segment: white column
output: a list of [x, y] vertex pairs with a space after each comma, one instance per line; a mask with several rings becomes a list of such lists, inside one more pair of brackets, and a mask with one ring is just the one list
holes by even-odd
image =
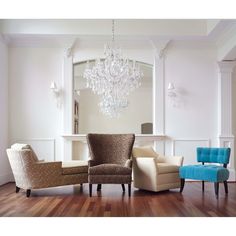
[[[153, 85], [153, 97], [154, 95], [153, 104], [153, 133], [156, 134], [161, 134], [161, 135], [165, 134], [165, 59], [166, 49], [169, 43], [169, 39], [164, 41], [152, 41], [152, 44], [155, 50], [154, 63]], [[165, 141], [157, 141], [159, 142], [155, 142], [155, 147], [156, 151], [165, 154]]]
[[[64, 54], [66, 54], [64, 58], [64, 76], [63, 97], [63, 128], [64, 134], [72, 134], [73, 132], [73, 116], [72, 118], [73, 112], [73, 98], [72, 94], [73, 86], [73, 59], [72, 55], [67, 52]], [[72, 157], [72, 142], [65, 139], [64, 140], [64, 144], [63, 161], [71, 161]]]
[[234, 153], [234, 136], [232, 130], [232, 77], [233, 71], [235, 64], [235, 62], [229, 61], [221, 61], [223, 62], [218, 62], [219, 69], [218, 82], [218, 104], [219, 108], [218, 113], [218, 124], [219, 142], [219, 146], [222, 147], [230, 147], [231, 149], [231, 154], [229, 166], [228, 166], [230, 170], [230, 180], [235, 180], [235, 169], [234, 164], [235, 160]]

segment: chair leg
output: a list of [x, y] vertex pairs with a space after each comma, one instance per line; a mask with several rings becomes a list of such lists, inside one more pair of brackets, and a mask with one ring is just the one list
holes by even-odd
[[219, 191], [219, 182], [215, 182], [214, 185], [216, 198], [218, 199]]
[[124, 193], [125, 191], [125, 186], [126, 185], [122, 184], [122, 189]]
[[182, 179], [181, 177], [181, 182], [180, 193], [182, 193], [184, 188], [185, 183], [185, 179]]
[[17, 194], [20, 190], [20, 189], [17, 185], [16, 187], [16, 192]]
[[131, 194], [131, 184], [128, 184], [128, 195], [130, 198]]
[[206, 187], [204, 185], [204, 181], [202, 181], [202, 189], [203, 193], [205, 189], [204, 187]]
[[224, 183], [225, 193], [228, 194], [228, 186], [227, 181], [224, 181]]
[[31, 190], [29, 189], [27, 189], [26, 194], [27, 198], [29, 198], [31, 193]]
[[89, 196], [92, 197], [92, 184], [89, 184]]
[[97, 186], [97, 191], [100, 191], [101, 190], [101, 186], [103, 185], [99, 184]]

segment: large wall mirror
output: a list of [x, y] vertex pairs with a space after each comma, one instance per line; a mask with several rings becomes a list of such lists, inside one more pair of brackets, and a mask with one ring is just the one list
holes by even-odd
[[[144, 75], [141, 82], [141, 86], [129, 94], [129, 104], [127, 108], [126, 107], [118, 118], [111, 118], [106, 116], [100, 112], [98, 104], [99, 102], [99, 96], [93, 93], [92, 90], [87, 88], [86, 84], [86, 80], [83, 76], [87, 61], [80, 62], [73, 65], [73, 98], [74, 104], [73, 113], [74, 111], [73, 120], [73, 134], [101, 133], [124, 133], [147, 134], [153, 134], [153, 66], [142, 62], [137, 62]], [[94, 61], [90, 61], [90, 66], [94, 65]]]

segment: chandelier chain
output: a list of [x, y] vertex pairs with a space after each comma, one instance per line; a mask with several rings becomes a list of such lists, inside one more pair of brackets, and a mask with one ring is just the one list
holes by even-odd
[[115, 38], [114, 37], [114, 30], [115, 32], [114, 26], [114, 22], [115, 20], [113, 18], [112, 23], [112, 42], [114, 43]]

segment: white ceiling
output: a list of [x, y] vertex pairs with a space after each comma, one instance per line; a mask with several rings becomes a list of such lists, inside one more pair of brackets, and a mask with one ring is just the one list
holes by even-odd
[[[219, 59], [235, 59], [236, 33], [231, 29], [236, 29], [236, 20], [226, 20], [182, 19], [172, 20], [164, 19], [143, 19], [129, 20], [121, 19], [115, 21], [115, 39], [122, 48], [150, 48], [155, 41], [166, 40], [175, 40], [202, 41], [217, 45], [219, 49]], [[15, 46], [58, 47], [69, 48], [76, 40], [76, 46], [86, 48], [101, 47], [104, 43], [111, 39], [111, 19], [100, 20], [84, 20], [80, 19], [74, 20], [23, 20], [10, 20], [0, 20], [0, 33], [3, 40], [13, 47]]]

